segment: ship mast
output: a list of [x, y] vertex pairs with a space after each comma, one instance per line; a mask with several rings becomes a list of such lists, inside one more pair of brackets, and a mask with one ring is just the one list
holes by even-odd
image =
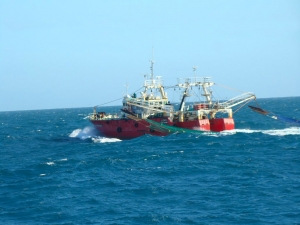
[[150, 73], [150, 78], [152, 82], [153, 85], [154, 81], [154, 73], [153, 69], [154, 61], [154, 51], [152, 46], [152, 59], [150, 60], [151, 66], [150, 67], [151, 75]]
[[167, 99], [167, 95], [165, 91], [164, 92], [163, 82], [160, 76], [156, 76], [158, 77], [154, 78], [154, 63], [155, 61], [153, 60], [153, 49], [152, 52], [152, 59], [150, 60], [149, 60], [151, 64], [150, 65], [150, 77], [149, 81], [147, 76], [147, 80], [145, 75], [144, 85], [144, 89], [145, 88], [143, 92], [141, 92], [141, 93], [143, 100], [146, 100], [147, 95], [147, 91], [150, 90], [154, 89], [159, 90], [162, 99]]
[[151, 71], [150, 78], [152, 82], [153, 85], [154, 80], [154, 76], [153, 67], [154, 63], [153, 59], [151, 60], [150, 61], [151, 64], [150, 69]]
[[188, 78], [183, 81], [183, 79], [178, 79], [178, 85], [177, 85], [179, 88], [183, 86], [184, 90], [180, 105], [179, 110], [184, 112], [185, 98], [189, 96], [188, 89], [193, 86], [197, 86], [202, 87], [203, 92], [205, 92], [201, 95], [205, 97], [208, 104], [211, 105], [212, 105], [211, 94], [211, 90], [210, 92], [209, 87], [214, 85], [214, 83], [210, 81], [210, 78], [208, 77], [200, 78], [202, 77], [197, 77], [196, 69], [199, 67], [195, 66], [193, 68], [194, 73], [194, 77], [190, 78]]
[[[188, 91], [189, 87], [197, 85], [195, 84], [190, 82], [191, 80], [192, 79], [187, 79], [185, 82], [185, 84], [181, 84], [185, 87], [179, 108], [180, 111], [183, 111], [184, 109], [186, 96], [187, 98], [189, 95]], [[194, 66], [193, 68], [194, 74], [194, 78], [196, 83], [197, 79], [196, 71], [198, 67], [199, 66]]]
[[126, 97], [128, 94], [128, 86], [129, 86], [127, 82], [126, 83], [125, 85], [126, 89]]
[[212, 105], [211, 94], [212, 93], [208, 90], [208, 86], [209, 87], [213, 85], [215, 84], [211, 82], [210, 83], [210, 79], [209, 77], [205, 77], [204, 76], [203, 81], [200, 85], [201, 85], [204, 92], [205, 93], [201, 95], [207, 98], [206, 99], [209, 105]]
[[194, 77], [197, 77], [197, 75], [196, 71], [198, 67], [199, 66], [194, 66], [193, 69], [194, 73]]

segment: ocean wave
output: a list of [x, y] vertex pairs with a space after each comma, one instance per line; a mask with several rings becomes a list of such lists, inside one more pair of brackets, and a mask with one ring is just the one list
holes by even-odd
[[75, 129], [69, 136], [69, 137], [74, 138], [78, 138], [83, 140], [87, 139], [91, 139], [94, 143], [100, 143], [117, 142], [122, 140], [115, 138], [110, 138], [99, 136], [99, 134], [97, 130], [93, 127], [89, 126], [82, 129]]
[[114, 138], [98, 137], [100, 136], [92, 138], [93, 142], [96, 143], [103, 143], [114, 142], [118, 142], [122, 140], [115, 138]]
[[232, 131], [238, 133], [249, 133], [247, 134], [256, 133], [261, 133], [274, 136], [278, 136], [295, 135], [300, 135], [300, 128], [296, 127], [289, 127], [291, 128], [277, 129], [263, 130], [259, 130], [241, 129], [236, 129]]
[[295, 135], [300, 135], [300, 128], [294, 127], [290, 128], [282, 129], [278, 129], [263, 131], [262, 133], [270, 135], [278, 136]]
[[253, 133], [260, 133], [273, 136], [279, 136], [296, 135], [300, 135], [300, 128], [296, 127], [292, 127], [288, 128], [280, 129], [260, 130], [244, 129], [240, 129], [228, 130], [220, 132], [205, 132], [201, 135], [205, 136], [218, 137], [234, 135], [238, 133], [252, 134]]
[[94, 137], [97, 135], [97, 132], [95, 128], [91, 126], [89, 126], [82, 129], [75, 129], [69, 136], [69, 137], [74, 138], [78, 138], [83, 140]]

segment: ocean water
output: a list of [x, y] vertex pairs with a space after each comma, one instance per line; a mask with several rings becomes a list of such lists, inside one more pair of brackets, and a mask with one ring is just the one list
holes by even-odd
[[[0, 112], [0, 224], [300, 224], [300, 128], [253, 112], [247, 106], [234, 115], [236, 126], [234, 131], [215, 133], [208, 132], [201, 134], [173, 134], [165, 137], [143, 136], [135, 139], [123, 141], [116, 139], [102, 137], [85, 118], [92, 108], [61, 109], [26, 111]], [[300, 97], [286, 98], [259, 99], [258, 104], [265, 109], [289, 117], [300, 118]], [[119, 107], [104, 107], [104, 111], [117, 112]]]

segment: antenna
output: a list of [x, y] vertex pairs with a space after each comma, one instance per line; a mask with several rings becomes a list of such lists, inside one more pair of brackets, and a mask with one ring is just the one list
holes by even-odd
[[150, 60], [151, 66], [150, 65], [151, 75], [151, 80], [153, 81], [154, 72], [153, 71], [154, 59], [153, 61], [154, 55], [154, 51], [152, 46], [152, 60]]
[[125, 85], [124, 85], [126, 88], [126, 97], [128, 94], [128, 89], [129, 83], [128, 85], [127, 80]]
[[197, 76], [196, 71], [198, 67], [199, 66], [194, 66], [193, 69], [195, 78]]

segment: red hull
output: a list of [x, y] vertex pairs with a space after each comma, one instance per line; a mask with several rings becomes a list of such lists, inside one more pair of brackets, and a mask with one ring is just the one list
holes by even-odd
[[178, 122], [174, 125], [181, 128], [184, 128], [194, 130], [208, 131], [219, 132], [226, 130], [232, 130], [235, 128], [234, 125], [234, 120], [231, 118], [217, 118], [213, 119], [205, 119], [190, 121]]
[[214, 119], [210, 119], [209, 121], [210, 123], [210, 127], [211, 131], [218, 132], [226, 130], [233, 130], [234, 128], [234, 122], [233, 118], [216, 118]]
[[[169, 134], [168, 132], [163, 132], [151, 129], [150, 124], [143, 120], [142, 120], [138, 122], [134, 120], [125, 118], [124, 119], [100, 120], [91, 120], [91, 122], [100, 133], [107, 137], [114, 138], [122, 139], [122, 140], [135, 138], [146, 134], [149, 134], [157, 136], [165, 136]], [[157, 119], [152, 119], [158, 122], [161, 122], [162, 118], [155, 118]]]
[[210, 123], [208, 119], [198, 119], [200, 120], [196, 120], [181, 122], [176, 122], [176, 124], [175, 126], [182, 128], [190, 129], [193, 130], [210, 131]]
[[[136, 121], [131, 119], [125, 118], [120, 119], [102, 120], [91, 120], [91, 122], [100, 133], [106, 137], [122, 139], [122, 140], [135, 138], [147, 134], [158, 136], [165, 136], [170, 133], [167, 132], [156, 130], [150, 128], [150, 124], [144, 120]], [[204, 119], [181, 122], [172, 123], [166, 118], [153, 118], [152, 120], [169, 125], [187, 129], [196, 130], [207, 131], [220, 132], [226, 130], [234, 130], [234, 120], [231, 118], [226, 118]]]

